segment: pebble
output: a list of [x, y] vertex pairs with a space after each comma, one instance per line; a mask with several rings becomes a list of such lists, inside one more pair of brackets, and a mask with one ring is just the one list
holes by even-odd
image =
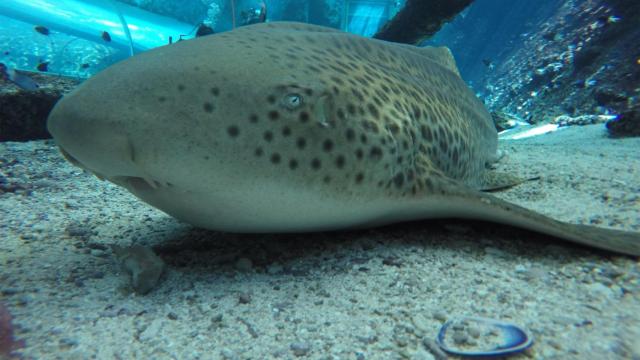
[[465, 333], [461, 332], [454, 332], [453, 337], [452, 337], [454, 342], [457, 344], [464, 344], [468, 343], [469, 339], [467, 335]]
[[251, 298], [250, 294], [246, 293], [242, 293], [239, 295], [238, 302], [241, 304], [247, 304], [251, 302]]
[[240, 271], [247, 272], [251, 271], [253, 267], [253, 264], [251, 260], [245, 257], [242, 257], [237, 260], [235, 264], [235, 268]]
[[295, 342], [290, 344], [290, 348], [295, 356], [304, 356], [308, 354], [311, 348], [309, 344], [305, 342]]
[[435, 319], [441, 322], [445, 322], [447, 319], [447, 315], [445, 312], [441, 311], [437, 311], [433, 313], [434, 320]]
[[436, 360], [446, 360], [448, 359], [448, 355], [439, 347], [435, 340], [428, 338], [424, 338], [423, 340], [423, 344], [428, 351], [433, 355]]
[[509, 256], [507, 253], [497, 248], [491, 247], [485, 247], [485, 249], [484, 250], [487, 255], [489, 255], [497, 257], [508, 258]]
[[432, 354], [423, 349], [419, 349], [409, 357], [412, 360], [434, 360], [437, 358]]
[[267, 268], [267, 273], [271, 275], [279, 274], [283, 272], [283, 266], [277, 263], [276, 263], [269, 265]]
[[239, 359], [238, 355], [237, 355], [231, 350], [227, 348], [223, 348], [220, 353], [223, 359], [228, 360], [235, 360]]
[[605, 298], [609, 298], [613, 297], [614, 293], [610, 288], [601, 283], [593, 283], [586, 285], [586, 286], [594, 297], [601, 298], [599, 299]]
[[162, 321], [160, 318], [156, 318], [140, 333], [139, 337], [140, 341], [145, 342], [153, 339], [158, 338], [162, 325]]
[[111, 248], [121, 266], [131, 277], [131, 286], [138, 294], [146, 294], [157, 285], [164, 270], [165, 264], [151, 249], [140, 245], [135, 245], [128, 247], [122, 247], [115, 245]]
[[59, 343], [61, 347], [71, 347], [76, 346], [80, 343], [77, 340], [69, 338], [63, 338], [59, 340]]
[[421, 313], [417, 313], [412, 316], [411, 320], [416, 329], [422, 332], [428, 332], [431, 328], [429, 325], [429, 320]]

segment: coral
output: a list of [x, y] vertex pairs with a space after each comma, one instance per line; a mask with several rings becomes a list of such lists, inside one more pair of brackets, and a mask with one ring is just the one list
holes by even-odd
[[14, 353], [14, 351], [24, 347], [24, 342], [21, 340], [15, 340], [13, 332], [12, 317], [5, 305], [0, 302], [0, 360], [19, 358]]

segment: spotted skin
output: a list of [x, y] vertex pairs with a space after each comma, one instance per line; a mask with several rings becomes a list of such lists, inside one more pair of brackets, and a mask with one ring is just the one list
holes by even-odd
[[412, 219], [446, 217], [478, 218], [517, 225], [583, 244], [639, 255], [638, 234], [599, 229], [604, 235], [596, 237], [574, 225], [559, 222], [478, 191], [488, 186], [486, 165], [494, 161], [497, 148], [497, 133], [485, 108], [462, 81], [448, 48], [421, 48], [369, 39], [327, 28], [295, 23], [269, 23], [249, 26], [152, 50], [117, 64], [91, 78], [57, 104], [48, 121], [49, 129], [69, 161], [125, 188], [143, 200], [180, 219], [205, 228], [243, 232], [295, 232], [373, 226]]

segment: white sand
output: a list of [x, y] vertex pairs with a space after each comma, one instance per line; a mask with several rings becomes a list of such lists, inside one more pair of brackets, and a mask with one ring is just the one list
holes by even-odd
[[[0, 170], [9, 183], [29, 189], [0, 195], [0, 298], [14, 315], [18, 338], [26, 340], [22, 355], [28, 359], [148, 358], [159, 359], [261, 359], [265, 358], [362, 359], [433, 359], [423, 340], [434, 339], [444, 319], [465, 315], [482, 316], [515, 322], [527, 327], [536, 339], [533, 348], [519, 358], [596, 359], [640, 359], [640, 263], [636, 260], [578, 247], [543, 235], [489, 223], [432, 220], [365, 231], [294, 235], [245, 235], [216, 233], [191, 228], [142, 203], [120, 188], [84, 173], [64, 161], [51, 142], [0, 143]], [[502, 143], [509, 154], [499, 168], [526, 176], [543, 175], [543, 180], [530, 182], [496, 195], [563, 220], [640, 231], [640, 139], [609, 140], [601, 124], [570, 129], [536, 138]], [[132, 293], [109, 248], [109, 244], [151, 246], [168, 265], [162, 282], [145, 297]]]

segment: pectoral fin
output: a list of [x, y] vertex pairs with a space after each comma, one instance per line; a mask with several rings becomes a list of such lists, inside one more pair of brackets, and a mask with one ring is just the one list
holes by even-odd
[[487, 170], [483, 176], [481, 190], [484, 191], [499, 191], [504, 190], [511, 187], [516, 186], [527, 181], [536, 180], [540, 179], [540, 177], [524, 178], [519, 177], [515, 175], [510, 174], [491, 170]]
[[633, 256], [640, 256], [640, 233], [601, 228], [592, 226], [573, 224], [562, 222], [503, 200], [489, 194], [462, 187], [448, 189], [447, 200], [459, 211], [457, 217], [483, 220], [507, 224], [554, 236], [564, 240], [600, 249]]

